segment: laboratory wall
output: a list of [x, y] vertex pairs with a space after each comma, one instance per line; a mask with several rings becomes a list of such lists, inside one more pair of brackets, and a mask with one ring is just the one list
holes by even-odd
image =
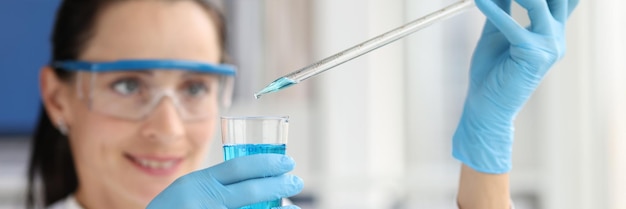
[[[294, 173], [304, 179], [305, 189], [291, 200], [304, 209], [358, 208], [365, 209], [441, 209], [454, 208], [461, 164], [451, 156], [451, 139], [460, 117], [467, 89], [470, 60], [485, 18], [476, 7], [424, 29], [409, 36], [284, 90], [255, 99], [253, 94], [281, 76], [453, 3], [455, 0], [430, 1], [426, 0], [314, 0], [216, 0], [216, 4], [224, 11], [228, 27], [228, 49], [231, 60], [238, 68], [233, 105], [221, 115], [290, 115], [290, 127], [287, 153], [297, 161]], [[625, 14], [620, 11], [626, 3], [616, 0], [581, 1], [567, 24], [567, 54], [551, 70], [515, 120], [515, 137], [511, 178], [512, 199], [518, 209], [626, 209], [626, 108], [626, 38]], [[0, 2], [0, 45], [2, 49], [0, 63], [0, 208], [21, 208], [25, 184], [25, 164], [28, 159], [30, 136], [38, 108], [37, 75], [40, 66], [47, 62], [50, 24], [58, 1], [25, 1], [9, 0]], [[218, 132], [209, 151], [206, 166], [222, 162]], [[524, 9], [514, 4], [513, 16], [522, 26], [530, 23]], [[25, 84], [24, 90], [15, 91], [14, 85]]]
[[35, 126], [35, 121], [39, 113], [40, 104], [39, 97], [38, 73], [40, 68], [49, 62], [50, 56], [49, 38], [56, 9], [60, 0], [1, 0], [0, 5], [0, 208], [22, 208], [25, 185], [25, 169], [29, 150], [29, 138]]

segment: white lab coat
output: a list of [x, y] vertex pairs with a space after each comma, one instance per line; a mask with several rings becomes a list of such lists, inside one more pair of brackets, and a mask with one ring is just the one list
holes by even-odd
[[74, 197], [74, 195], [70, 195], [64, 199], [58, 201], [46, 209], [83, 209], [78, 203]]
[[[83, 209], [78, 203], [74, 197], [74, 195], [71, 195], [66, 198], [59, 201], [47, 208], [49, 209]], [[292, 205], [291, 201], [288, 200], [290, 199], [283, 199], [283, 205]], [[452, 208], [457, 209], [458, 209], [458, 207], [455, 200], [453, 205], [456, 205]], [[512, 205], [511, 209], [514, 209], [514, 206]]]
[[[46, 209], [83, 209], [78, 203], [75, 198], [74, 195], [70, 195], [64, 199], [58, 201]], [[283, 200], [283, 205], [293, 205], [293, 204], [289, 199], [285, 198]]]
[[[458, 204], [456, 200], [458, 198], [455, 198], [455, 200], [453, 204], [454, 206], [450, 208], [456, 209], [460, 209], [458, 207]], [[511, 208], [509, 209], [515, 209], [514, 205], [511, 199]]]

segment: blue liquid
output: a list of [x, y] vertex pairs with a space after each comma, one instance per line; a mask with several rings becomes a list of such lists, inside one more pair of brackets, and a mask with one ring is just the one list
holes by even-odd
[[[266, 153], [285, 154], [286, 146], [285, 144], [244, 144], [242, 145], [227, 145], [223, 146], [224, 152], [224, 156], [225, 160], [229, 160], [238, 157], [250, 155]], [[270, 209], [274, 207], [278, 207], [282, 206], [281, 199], [265, 202], [263, 202], [238, 208], [241, 209]]]
[[268, 86], [263, 89], [255, 94], [254, 95], [256, 99], [258, 99], [263, 95], [269, 93], [278, 91], [284, 88], [286, 88], [297, 83], [297, 82], [291, 79], [285, 77], [281, 77], [268, 85]]
[[238, 157], [256, 154], [269, 153], [281, 154], [285, 154], [286, 146], [285, 144], [245, 144], [241, 145], [223, 145], [224, 152], [224, 156], [225, 160], [229, 160]]

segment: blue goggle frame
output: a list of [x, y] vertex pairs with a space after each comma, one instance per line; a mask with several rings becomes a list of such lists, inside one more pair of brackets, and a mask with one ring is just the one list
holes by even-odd
[[234, 76], [236, 73], [235, 67], [227, 64], [213, 64], [202, 62], [183, 60], [122, 60], [110, 62], [92, 62], [72, 60], [60, 61], [53, 62], [51, 66], [55, 68], [58, 68], [70, 71], [80, 71], [103, 72], [134, 70], [148, 70], [161, 69], [184, 70], [197, 72], [218, 74], [228, 76]]

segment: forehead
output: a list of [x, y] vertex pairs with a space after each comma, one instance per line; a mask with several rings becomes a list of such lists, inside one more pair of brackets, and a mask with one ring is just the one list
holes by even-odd
[[189, 0], [166, 1], [154, 0], [147, 1], [131, 0], [114, 3], [103, 11], [98, 18], [91, 37], [80, 59], [94, 61], [109, 61], [127, 59], [179, 59], [201, 61], [214, 63], [219, 62], [220, 54], [220, 49], [216, 27], [207, 11], [196, 2]]

